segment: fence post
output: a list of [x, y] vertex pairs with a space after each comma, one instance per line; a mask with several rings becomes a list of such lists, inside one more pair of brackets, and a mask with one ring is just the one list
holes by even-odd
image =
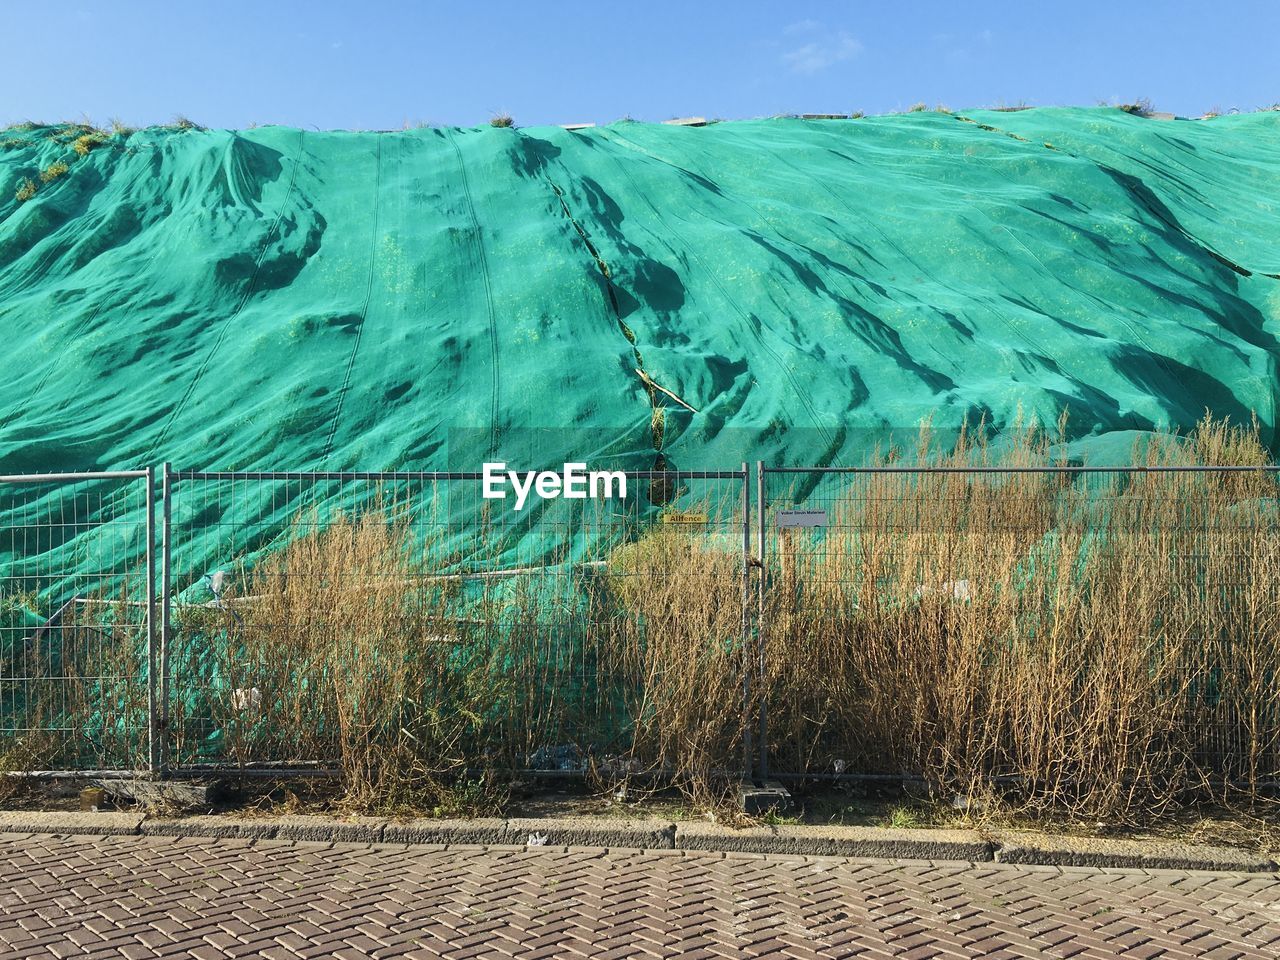
[[145, 581], [147, 602], [145, 606], [146, 628], [147, 689], [148, 715], [147, 738], [147, 769], [152, 776], [156, 775], [159, 768], [158, 708], [156, 675], [157, 669], [156, 627], [155, 619], [156, 591], [155, 483], [154, 467], [147, 466], [145, 473], [145, 506], [146, 514]]
[[757, 461], [757, 515], [758, 529], [756, 562], [759, 568], [757, 588], [757, 651], [760, 688], [759, 723], [759, 759], [758, 763], [761, 779], [767, 779], [769, 772], [769, 755], [768, 712], [766, 673], [766, 617], [767, 595], [766, 537], [767, 529], [767, 469], [763, 461]]
[[173, 486], [173, 474], [171, 462], [163, 463], [162, 492], [161, 559], [161, 624], [159, 662], [160, 676], [159, 680], [160, 698], [159, 730], [160, 734], [159, 767], [162, 776], [167, 772], [169, 765], [169, 660], [171, 633], [172, 549], [171, 526], [171, 506]]
[[742, 478], [743, 549], [742, 554], [743, 569], [742, 620], [742, 641], [743, 714], [741, 723], [743, 738], [743, 780], [750, 780], [752, 775], [752, 749], [751, 742], [752, 712], [750, 707], [751, 685], [751, 639], [752, 635], [750, 610], [751, 592], [751, 510], [750, 479], [748, 463], [744, 461], [741, 466]]

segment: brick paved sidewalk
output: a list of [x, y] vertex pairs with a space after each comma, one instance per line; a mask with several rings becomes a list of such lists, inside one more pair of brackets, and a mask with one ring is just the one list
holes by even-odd
[[912, 960], [930, 957], [1226, 958], [1280, 956], [1280, 880], [1276, 876], [761, 856], [677, 851], [399, 846], [123, 836], [0, 835], [0, 955], [7, 957], [450, 957], [903, 957]]

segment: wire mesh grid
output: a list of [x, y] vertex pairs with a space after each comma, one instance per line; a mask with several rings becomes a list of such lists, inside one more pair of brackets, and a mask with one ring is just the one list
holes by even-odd
[[761, 469], [761, 669], [768, 726], [761, 762], [786, 773], [925, 775], [963, 762], [985, 777], [1025, 781], [1106, 775], [1142, 777], [1159, 768], [1189, 779], [1256, 783], [1280, 778], [1280, 548], [1275, 470], [1218, 468], [853, 470]]
[[310, 473], [246, 474], [176, 472], [168, 480], [166, 564], [171, 576], [164, 651], [169, 766], [180, 771], [216, 767], [322, 769], [350, 763], [371, 743], [410, 754], [419, 763], [569, 771], [662, 764], [661, 752], [638, 736], [661, 694], [665, 664], [650, 649], [655, 633], [670, 634], [662, 610], [684, 583], [715, 579], [724, 604], [703, 630], [737, 651], [742, 634], [745, 472], [628, 472], [626, 497], [600, 487], [586, 499], [532, 499], [518, 512], [512, 500], [487, 499], [482, 475], [457, 473]]
[[[329, 770], [372, 741], [452, 766], [626, 773], [675, 769], [681, 749], [720, 762], [758, 735], [757, 775], [920, 774], [959, 756], [988, 779], [1142, 777], [1157, 767], [1216, 781], [1259, 783], [1280, 779], [1280, 514], [1275, 470], [1267, 469], [758, 469], [756, 511], [745, 471], [627, 473], [628, 496], [530, 500], [525, 509], [483, 497], [483, 476], [457, 473], [166, 473], [162, 551], [156, 552], [149, 472], [0, 478], [0, 765], [11, 770], [287, 768]], [[156, 560], [163, 576], [163, 643], [149, 645]], [[147, 667], [158, 645], [164, 670]]]
[[146, 769], [150, 763], [149, 684], [150, 580], [154, 572], [148, 473], [0, 477], [0, 768], [9, 771]]

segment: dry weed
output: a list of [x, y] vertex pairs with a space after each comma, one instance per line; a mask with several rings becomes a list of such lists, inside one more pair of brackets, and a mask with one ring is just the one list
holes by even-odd
[[[1251, 471], [1240, 473], [866, 473], [832, 492], [833, 526], [820, 536], [782, 530], [772, 559], [766, 635], [772, 746], [780, 766], [799, 771], [859, 770], [924, 776], [937, 793], [1069, 810], [1080, 815], [1122, 818], [1148, 814], [1210, 783], [1255, 783], [1280, 775], [1280, 714], [1273, 705], [1280, 658], [1280, 566], [1273, 476]], [[1205, 421], [1190, 438], [1160, 437], [1139, 454], [1152, 466], [1265, 463], [1255, 432]], [[1000, 459], [1007, 465], [1050, 464], [1049, 438], [1030, 429]], [[963, 436], [942, 466], [989, 465], [994, 451]]]

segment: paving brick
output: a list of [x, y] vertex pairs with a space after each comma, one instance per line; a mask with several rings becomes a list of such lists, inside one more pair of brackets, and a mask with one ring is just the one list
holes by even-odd
[[[190, 957], [261, 956], [277, 960], [312, 957], [720, 957], [1001, 958], [1271, 958], [1280, 955], [1280, 880], [1275, 875], [1017, 865], [683, 851], [649, 852], [612, 847], [432, 846], [304, 841], [263, 835], [179, 840], [144, 830], [142, 834], [98, 837], [32, 834], [0, 835], [0, 957]], [[513, 837], [510, 823], [470, 822], [452, 837]], [[391, 829], [370, 821], [356, 825], [360, 839]]]

